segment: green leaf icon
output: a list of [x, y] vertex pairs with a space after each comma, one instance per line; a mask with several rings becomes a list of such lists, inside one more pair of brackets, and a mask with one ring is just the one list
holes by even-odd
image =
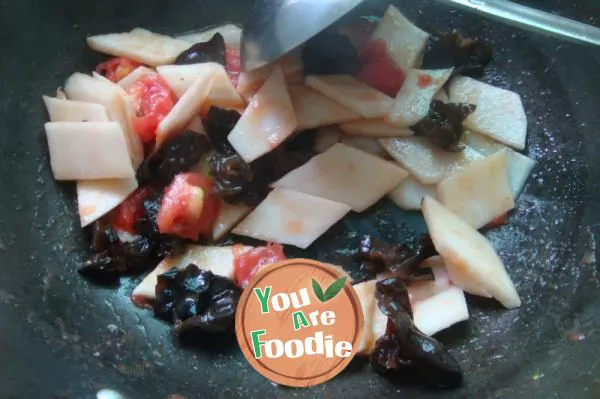
[[323, 290], [322, 289], [318, 282], [313, 278], [312, 281], [312, 287], [313, 291], [318, 299], [322, 302], [325, 302]]
[[337, 280], [329, 286], [325, 292], [323, 302], [329, 301], [330, 300], [334, 298], [343, 288], [345, 284], [347, 278], [346, 276]]

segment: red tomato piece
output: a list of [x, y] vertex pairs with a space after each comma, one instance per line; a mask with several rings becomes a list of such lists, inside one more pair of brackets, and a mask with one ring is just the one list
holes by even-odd
[[144, 214], [143, 200], [154, 191], [148, 187], [141, 187], [128, 196], [123, 203], [120, 204], [113, 212], [112, 222], [114, 227], [131, 233], [135, 233], [135, 224]]
[[246, 251], [234, 258], [234, 271], [236, 284], [243, 288], [246, 288], [253, 277], [262, 267], [287, 259], [283, 251], [283, 246], [280, 244], [269, 244], [266, 246], [256, 247], [256, 248]]
[[158, 228], [161, 233], [177, 235], [181, 237], [196, 240], [203, 236], [212, 234], [212, 230], [218, 216], [221, 201], [212, 195], [214, 183], [211, 179], [199, 173], [183, 173], [176, 176], [170, 185], [166, 188], [157, 219]]
[[234, 86], [237, 86], [239, 75], [241, 71], [241, 58], [239, 49], [227, 47], [225, 57], [226, 55], [226, 65], [227, 63], [226, 69], [231, 80]]
[[114, 82], [118, 82], [119, 81], [128, 75], [134, 70], [142, 64], [123, 57], [114, 57], [105, 62], [104, 62], [96, 66], [96, 72], [104, 76], [108, 79]]
[[160, 122], [171, 110], [174, 106], [176, 99], [172, 93], [167, 83], [157, 73], [151, 73], [140, 77], [128, 93], [133, 99], [136, 111], [136, 115], [133, 120], [133, 129], [141, 138], [144, 143], [152, 142], [155, 138], [155, 131]]
[[393, 61], [388, 53], [386, 45], [383, 40], [375, 40], [377, 41], [367, 43], [360, 55], [363, 62], [363, 68], [359, 74], [358, 79], [378, 90], [390, 96], [395, 97], [400, 90], [405, 80], [405, 74]]

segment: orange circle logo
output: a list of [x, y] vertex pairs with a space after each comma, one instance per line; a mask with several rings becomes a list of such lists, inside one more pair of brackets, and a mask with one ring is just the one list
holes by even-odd
[[306, 387], [319, 384], [332, 379], [346, 367], [357, 352], [363, 330], [363, 316], [358, 296], [350, 284], [350, 278], [341, 270], [326, 264], [306, 259], [292, 259], [263, 268], [253, 279], [242, 295], [236, 313], [236, 333], [238, 342], [247, 360], [261, 375], [278, 384], [295, 387]]

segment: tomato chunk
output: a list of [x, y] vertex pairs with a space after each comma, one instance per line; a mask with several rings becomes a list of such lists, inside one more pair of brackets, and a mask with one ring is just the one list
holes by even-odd
[[118, 82], [119, 81], [128, 75], [134, 70], [141, 65], [141, 64], [131, 60], [124, 57], [114, 57], [105, 62], [104, 62], [96, 66], [96, 72], [102, 75], [108, 79], [114, 82]]
[[237, 86], [238, 79], [241, 72], [241, 63], [240, 50], [236, 48], [227, 47], [225, 56], [226, 60], [226, 69], [231, 80], [234, 86]]
[[375, 40], [377, 41], [368, 42], [363, 49], [360, 54], [363, 64], [363, 68], [359, 74], [358, 79], [378, 90], [390, 96], [395, 97], [400, 90], [405, 80], [406, 76], [404, 72], [394, 63], [388, 53], [386, 43], [382, 40]]
[[283, 251], [283, 246], [280, 244], [269, 244], [266, 246], [256, 247], [237, 256], [234, 261], [235, 279], [236, 283], [242, 288], [246, 288], [256, 273], [263, 267], [287, 259]]
[[135, 233], [135, 224], [144, 214], [145, 210], [143, 204], [144, 199], [153, 192], [153, 189], [149, 187], [140, 187], [126, 198], [124, 202], [119, 205], [113, 212], [112, 223], [114, 227], [131, 233]]
[[217, 218], [220, 207], [220, 201], [212, 195], [214, 183], [211, 179], [199, 173], [183, 173], [176, 176], [171, 183], [165, 190], [157, 218], [157, 222], [160, 233], [177, 235], [181, 237], [197, 240], [202, 236], [210, 235]]
[[133, 119], [133, 129], [141, 138], [144, 143], [152, 142], [155, 138], [155, 131], [160, 122], [171, 110], [174, 106], [176, 99], [166, 82], [157, 73], [152, 73], [141, 76], [129, 90], [128, 94], [132, 97], [135, 107], [136, 115]]

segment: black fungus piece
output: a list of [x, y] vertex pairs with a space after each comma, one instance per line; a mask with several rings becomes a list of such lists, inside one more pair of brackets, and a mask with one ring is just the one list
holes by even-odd
[[423, 236], [416, 245], [410, 246], [405, 243], [397, 245], [391, 245], [380, 241], [366, 234], [361, 240], [358, 253], [361, 261], [361, 271], [365, 274], [367, 278], [374, 278], [377, 274], [388, 272], [394, 276], [402, 278], [406, 282], [418, 280], [432, 280], [433, 276], [430, 269], [421, 268], [420, 263], [425, 259], [436, 254], [435, 250], [429, 236]]
[[225, 42], [223, 37], [220, 33], [216, 33], [209, 41], [197, 43], [193, 45], [188, 49], [179, 54], [175, 60], [174, 64], [178, 65], [191, 64], [210, 62], [216, 62], [226, 67], [226, 55], [225, 57], [226, 47]]
[[173, 136], [166, 141], [160, 148], [160, 149], [144, 161], [140, 167], [137, 174], [137, 178], [140, 185], [154, 184], [160, 186], [167, 186], [177, 174], [189, 171], [194, 166], [199, 163], [203, 156], [209, 152], [211, 147], [207, 138], [203, 135], [188, 130]]
[[426, 137], [437, 146], [446, 151], [453, 152], [462, 152], [463, 146], [459, 143], [464, 133], [463, 122], [476, 109], [476, 105], [457, 103], [459, 104], [451, 103], [447, 104], [435, 99], [430, 106], [429, 115], [412, 127], [416, 135]]
[[154, 306], [154, 311], [156, 316], [175, 324], [175, 330], [178, 334], [195, 330], [213, 333], [233, 329], [236, 308], [242, 291], [232, 281], [220, 276], [215, 276], [212, 272], [200, 269], [195, 264], [189, 264], [185, 269], [181, 270], [174, 268], [165, 273], [158, 276], [156, 288], [156, 300]]
[[478, 39], [474, 39], [465, 37], [455, 30], [454, 31], [431, 36], [424, 57], [422, 67], [424, 69], [437, 69], [455, 67], [454, 73], [474, 77], [481, 77], [486, 66], [490, 63], [493, 58], [493, 52], [490, 45]]
[[119, 241], [117, 233], [110, 227], [111, 226], [102, 219], [95, 222], [92, 226], [92, 232], [91, 249], [93, 253], [99, 253], [107, 250], [110, 246]]
[[388, 327], [385, 335], [378, 339], [370, 358], [371, 363], [374, 370], [392, 378], [399, 376], [408, 370], [416, 372], [427, 384], [439, 387], [456, 387], [462, 384], [462, 371], [458, 363], [438, 341], [424, 334], [416, 328], [413, 322], [408, 291], [405, 284], [401, 278], [390, 278], [377, 283], [375, 295], [378, 302], [379, 309], [388, 317]]
[[308, 41], [305, 45], [302, 51], [302, 59], [305, 75], [322, 74], [346, 74], [355, 75], [359, 73], [362, 67], [361, 59], [357, 50], [353, 45], [348, 37], [342, 34], [330, 32], [323, 32]]
[[113, 283], [118, 282], [119, 278], [125, 271], [125, 266], [115, 262], [110, 254], [107, 250], [100, 253], [92, 255], [91, 259], [87, 260], [84, 266], [78, 269], [78, 273], [87, 278], [100, 283]]
[[204, 126], [213, 148], [218, 152], [229, 152], [234, 151], [227, 140], [228, 135], [237, 123], [241, 116], [240, 113], [234, 110], [227, 110], [212, 106], [209, 110], [206, 117], [203, 121]]
[[157, 218], [159, 213], [163, 195], [158, 190], [145, 197], [143, 201], [144, 213], [135, 223], [135, 228], [141, 235], [154, 238], [161, 236], [157, 223]]

